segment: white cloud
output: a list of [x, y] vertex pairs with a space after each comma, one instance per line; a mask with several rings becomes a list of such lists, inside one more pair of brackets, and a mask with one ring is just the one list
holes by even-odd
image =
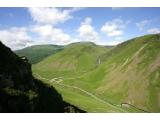
[[58, 44], [62, 45], [70, 43], [74, 41], [75, 41], [79, 40], [74, 38], [72, 39], [71, 40], [71, 36], [63, 31], [62, 29], [54, 27], [59, 23], [62, 23], [72, 18], [72, 16], [71, 14], [76, 11], [83, 9], [81, 8], [70, 8], [66, 9], [50, 8], [30, 8], [28, 9], [29, 11], [31, 16], [35, 22], [35, 25], [30, 26], [26, 27], [15, 27], [2, 30], [0, 30], [0, 39], [3, 43], [9, 47], [14, 50], [20, 49], [25, 47], [37, 44]]
[[142, 31], [146, 25], [151, 21], [147, 20], [144, 20], [142, 21], [141, 21], [137, 23], [136, 22], [136, 26], [140, 29], [138, 30]]
[[14, 50], [16, 49], [20, 49], [25, 47], [29, 45], [32, 41], [31, 38], [27, 33], [27, 29], [23, 27], [22, 28], [12, 27], [12, 28], [5, 30], [0, 30], [0, 40], [6, 45]]
[[51, 8], [29, 8], [29, 11], [33, 19], [36, 23], [37, 24], [31, 27], [33, 33], [38, 35], [38, 41], [34, 44], [40, 44], [49, 43], [56, 44], [60, 44], [62, 45], [67, 44], [73, 41], [76, 41], [76, 39], [71, 39], [71, 36], [63, 31], [63, 30], [54, 26], [60, 23], [62, 23], [74, 17], [71, 14], [74, 12], [81, 10], [83, 8], [71, 8], [65, 9]]
[[123, 42], [124, 42], [124, 38], [122, 37], [115, 37], [115, 38], [109, 41], [108, 40], [106, 44], [109, 45], [117, 45]]
[[[62, 29], [52, 27], [51, 25], [37, 25], [33, 26], [29, 26], [28, 28], [21, 28], [15, 27], [4, 30], [0, 30], [0, 39], [5, 45], [9, 47], [13, 50], [21, 49], [25, 47], [32, 46], [30, 45], [45, 44], [57, 44], [61, 45], [68, 44], [72, 42], [79, 41], [76, 39], [71, 39], [71, 36], [63, 31]], [[31, 35], [28, 33], [34, 34], [34, 37]]]
[[152, 28], [147, 31], [147, 32], [151, 34], [155, 34], [160, 33], [160, 28]]
[[94, 42], [98, 44], [104, 44], [106, 43], [112, 45], [118, 44], [121, 41], [119, 36], [123, 34], [123, 29], [125, 28], [126, 22], [125, 22], [120, 19], [115, 19], [111, 21], [106, 22], [106, 23], [103, 27], [102, 25], [101, 31], [105, 33], [109, 36], [114, 37], [113, 41], [105, 41], [101, 39], [100, 38], [99, 34], [94, 28], [92, 25], [92, 19], [89, 17], [85, 18], [85, 20], [81, 22], [81, 23], [77, 31], [75, 32], [79, 31], [78, 32], [77, 38], [74, 32], [74, 34], [69, 34], [60, 28], [56, 28], [58, 27], [54, 26], [67, 20], [72, 18], [71, 13], [80, 9], [82, 8], [75, 8], [62, 10], [55, 8], [29, 8], [29, 11], [32, 12], [34, 11], [36, 13], [31, 13], [32, 17], [36, 21], [34, 25], [26, 27], [22, 27], [20, 28], [16, 27], [2, 30], [0, 30], [0, 40], [5, 44], [14, 50], [16, 49], [20, 49], [31, 45], [40, 44], [56, 44], [63, 45], [68, 44], [73, 42], [84, 41], [89, 41]]
[[85, 18], [85, 20], [80, 24], [85, 25], [90, 25], [92, 23], [92, 19], [89, 17]]
[[113, 46], [120, 44], [122, 41], [113, 40], [106, 43], [108, 44], [106, 45]]
[[91, 24], [92, 20], [90, 17], [89, 17], [85, 18], [85, 19], [81, 24], [81, 25], [78, 30], [79, 34], [79, 35], [83, 40], [84, 41], [90, 41], [94, 42], [98, 41], [99, 37], [97, 32], [96, 32]]
[[114, 37], [119, 36], [123, 34], [123, 30], [125, 27], [126, 23], [123, 23], [125, 22], [120, 19], [114, 19], [114, 20], [106, 22], [102, 27], [101, 30], [103, 32], [108, 36], [110, 37]]
[[40, 36], [45, 37], [49, 36], [53, 33], [52, 32], [53, 29], [51, 25], [40, 25], [42, 26], [37, 25], [32, 27], [32, 31], [38, 33]]
[[40, 36], [39, 37], [40, 40], [45, 42], [46, 43], [59, 44], [63, 45], [61, 44], [67, 44], [71, 42], [72, 41], [70, 35], [66, 33], [64, 33], [62, 29], [56, 28], [52, 27], [54, 26], [48, 25], [43, 25], [39, 26], [35, 26], [32, 28], [32, 32], [36, 33]]
[[36, 23], [46, 24], [50, 24], [55, 25], [59, 23], [62, 23], [72, 18], [71, 13], [75, 12], [76, 11], [80, 10], [80, 8], [76, 8], [61, 10], [57, 8], [29, 8], [29, 11], [34, 21], [38, 22]]

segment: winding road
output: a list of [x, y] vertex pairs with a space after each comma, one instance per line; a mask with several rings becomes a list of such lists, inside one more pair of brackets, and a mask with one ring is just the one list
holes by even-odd
[[83, 89], [76, 86], [67, 85], [60, 82], [62, 82], [62, 77], [54, 78], [50, 79], [44, 78], [39, 75], [38, 75], [40, 79], [43, 79], [49, 81], [51, 83], [53, 83], [54, 81], [54, 83], [65, 87], [72, 88], [76, 89], [84, 93], [98, 101], [107, 105], [113, 108], [117, 109], [122, 112], [129, 112], [125, 110], [110, 103], [103, 100], [99, 98], [93, 94]]

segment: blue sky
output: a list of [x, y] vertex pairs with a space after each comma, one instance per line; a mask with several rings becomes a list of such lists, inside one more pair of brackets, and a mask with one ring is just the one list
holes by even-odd
[[159, 25], [160, 18], [159, 14], [160, 12], [160, 8], [100, 8], [95, 8], [0, 8], [0, 40], [6, 45], [14, 50], [23, 48], [29, 46], [39, 44], [56, 44], [63, 45], [68, 44], [73, 42], [84, 41], [89, 41], [94, 42], [101, 45], [115, 45], [132, 38], [143, 35], [147, 34], [151, 34], [160, 33], [160, 23]]

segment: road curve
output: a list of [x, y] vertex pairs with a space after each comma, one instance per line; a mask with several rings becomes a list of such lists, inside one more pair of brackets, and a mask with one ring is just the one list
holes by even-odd
[[117, 109], [122, 112], [127, 112], [127, 111], [114, 105], [103, 100], [99, 98], [93, 94], [83, 89], [76, 86], [67, 85], [59, 82], [57, 81], [56, 83], [55, 79], [61, 78], [62, 79], [61, 77], [49, 79], [42, 77], [39, 75], [38, 74], [39, 78], [52, 82], [51, 83], [55, 82], [53, 83], [55, 83], [62, 86], [70, 88], [73, 88], [83, 92], [89, 96], [95, 99], [100, 102], [105, 104], [116, 109]]

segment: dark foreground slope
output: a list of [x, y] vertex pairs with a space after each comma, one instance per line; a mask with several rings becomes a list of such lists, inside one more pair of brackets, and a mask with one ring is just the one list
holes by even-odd
[[62, 50], [63, 48], [63, 46], [53, 45], [35, 45], [30, 47], [29, 47], [19, 50], [15, 51], [16, 54], [20, 56], [26, 56], [31, 64], [34, 64], [39, 62], [45, 58], [51, 55], [52, 54], [58, 53], [57, 52]]
[[43, 83], [39, 80], [35, 79], [32, 75], [31, 68], [31, 66], [25, 58], [20, 58], [16, 55], [8, 48], [6, 47], [0, 42], [0, 112], [85, 112], [81, 110], [72, 105], [69, 104], [64, 101], [63, 100], [60, 94], [52, 87], [48, 85]]

